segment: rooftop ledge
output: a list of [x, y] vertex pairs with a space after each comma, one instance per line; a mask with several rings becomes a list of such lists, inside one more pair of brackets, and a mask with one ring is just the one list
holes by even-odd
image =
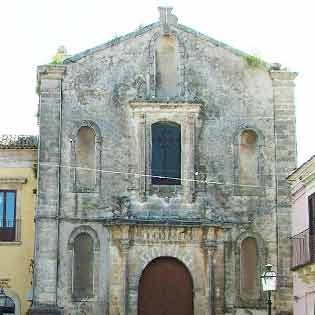
[[272, 78], [272, 79], [277, 80], [283, 80], [292, 81], [297, 77], [298, 73], [296, 72], [287, 71], [283, 70], [279, 70], [275, 71], [276, 70], [272, 70], [271, 69], [270, 74]]

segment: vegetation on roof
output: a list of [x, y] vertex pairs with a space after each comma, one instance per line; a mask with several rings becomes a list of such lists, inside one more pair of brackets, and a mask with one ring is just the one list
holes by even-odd
[[248, 66], [254, 68], [261, 66], [265, 66], [267, 64], [256, 54], [252, 54], [254, 55], [248, 55], [244, 57], [247, 62]]

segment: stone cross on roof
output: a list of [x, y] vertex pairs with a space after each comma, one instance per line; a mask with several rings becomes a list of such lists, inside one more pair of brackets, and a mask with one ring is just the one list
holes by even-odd
[[178, 19], [175, 15], [171, 14], [173, 7], [169, 6], [159, 6], [158, 8], [160, 16], [160, 18], [159, 19], [161, 24], [166, 25], [177, 24], [178, 20]]

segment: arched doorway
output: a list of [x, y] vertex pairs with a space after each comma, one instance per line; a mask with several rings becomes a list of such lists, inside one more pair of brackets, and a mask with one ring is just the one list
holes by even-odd
[[141, 276], [139, 284], [138, 301], [138, 315], [193, 315], [193, 284], [191, 276], [186, 267], [177, 259], [169, 257], [160, 257], [150, 262], [144, 270]]

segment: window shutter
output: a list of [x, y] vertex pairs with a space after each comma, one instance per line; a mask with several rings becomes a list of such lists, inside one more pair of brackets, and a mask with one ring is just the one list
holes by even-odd
[[310, 249], [310, 255], [311, 261], [315, 261], [315, 193], [311, 194], [308, 199], [309, 209], [309, 233], [310, 241], [309, 239]]

